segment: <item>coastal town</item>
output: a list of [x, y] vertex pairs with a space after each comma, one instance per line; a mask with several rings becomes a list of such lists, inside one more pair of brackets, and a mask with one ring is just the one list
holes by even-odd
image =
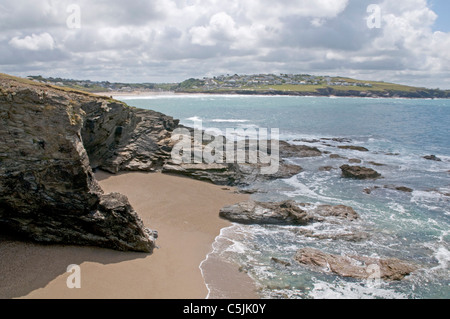
[[226, 89], [233, 88], [238, 89], [255, 88], [263, 86], [303, 85], [306, 86], [319, 86], [323, 85], [328, 86], [341, 86], [348, 87], [352, 86], [357, 87], [372, 87], [372, 84], [365, 82], [359, 82], [355, 80], [337, 77], [323, 76], [317, 76], [306, 74], [281, 74], [277, 75], [273, 74], [243, 75], [228, 75], [230, 74], [213, 77], [205, 77], [201, 80], [196, 81], [197, 85], [193, 85], [192, 88], [202, 88], [207, 90], [216, 89]]
[[317, 76], [306, 74], [281, 74], [277, 75], [273, 74], [241, 75], [236, 74], [232, 75], [227, 74], [213, 77], [203, 77], [203, 79], [196, 79], [192, 78], [180, 83], [159, 84], [155, 83], [114, 83], [106, 81], [77, 80], [37, 76], [29, 76], [28, 78], [37, 82], [42, 83], [101, 92], [106, 92], [110, 91], [119, 92], [146, 91], [159, 91], [163, 90], [172, 91], [179, 91], [189, 89], [216, 90], [219, 89], [252, 89], [270, 86], [296, 85], [309, 86], [331, 86], [354, 87], [362, 87], [371, 88], [373, 85], [369, 83], [346, 78], [325, 76]]
[[230, 74], [215, 76], [209, 76], [201, 78], [191, 78], [178, 83], [154, 83], [150, 82], [140, 83], [121, 83], [106, 81], [79, 80], [37, 76], [27, 76], [31, 80], [43, 84], [60, 86], [87, 92], [104, 94], [109, 96], [127, 94], [155, 94], [180, 93], [247, 94], [313, 96], [337, 96], [360, 97], [391, 98], [450, 98], [450, 90], [444, 90], [414, 87], [380, 81], [365, 81], [344, 77], [324, 76], [304, 74], [282, 74], [260, 74], [248, 75]]

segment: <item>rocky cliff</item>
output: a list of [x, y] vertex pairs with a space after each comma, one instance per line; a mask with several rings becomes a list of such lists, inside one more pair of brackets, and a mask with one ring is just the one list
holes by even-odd
[[[41, 242], [93, 245], [121, 250], [130, 250], [151, 252], [155, 244], [156, 232], [147, 229], [129, 203], [126, 197], [119, 194], [105, 195], [96, 181], [92, 170], [100, 169], [113, 173], [124, 171], [154, 171], [187, 176], [221, 185], [248, 185], [257, 180], [288, 178], [298, 174], [303, 168], [280, 159], [277, 173], [266, 175], [259, 174], [263, 165], [246, 163], [220, 164], [175, 164], [171, 158], [175, 142], [172, 138], [173, 130], [182, 127], [177, 120], [157, 112], [133, 108], [115, 100], [78, 91], [51, 86], [0, 74], [0, 228], [6, 228]], [[295, 146], [280, 141], [280, 156], [285, 157], [291, 155], [299, 157], [321, 156], [321, 151], [305, 146]], [[194, 133], [193, 129], [188, 129], [189, 133]]]
[[100, 168], [114, 173], [123, 170], [133, 170], [152, 171], [161, 166], [170, 153], [170, 131], [179, 124], [171, 118], [155, 112], [134, 109], [116, 101], [79, 92], [39, 84], [5, 75], [0, 76], [0, 227], [22, 234], [39, 242], [92, 245], [121, 250], [151, 252], [155, 245], [156, 233], [145, 227], [125, 196], [118, 194], [104, 194], [95, 179], [91, 167]]

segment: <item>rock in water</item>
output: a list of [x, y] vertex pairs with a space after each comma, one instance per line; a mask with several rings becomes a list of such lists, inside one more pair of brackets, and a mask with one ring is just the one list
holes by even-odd
[[436, 161], [441, 162], [442, 160], [435, 155], [431, 155], [427, 156], [422, 157], [427, 160]]
[[[155, 246], [155, 233], [145, 227], [142, 221], [129, 203], [126, 197], [119, 194], [104, 195], [91, 170], [89, 155], [102, 167], [107, 163], [113, 163], [113, 170], [127, 167], [121, 159], [140, 154], [144, 160], [152, 161], [151, 157], [145, 158], [136, 143], [135, 153], [121, 154], [114, 157], [110, 154], [122, 151], [124, 143], [123, 134], [129, 134], [131, 140], [136, 141], [140, 139], [139, 135], [132, 133], [137, 131], [125, 126], [128, 120], [137, 124], [143, 121], [126, 106], [111, 100], [80, 92], [65, 90], [3, 75], [0, 75], [0, 177], [0, 225], [37, 241], [48, 243], [90, 245], [122, 250], [152, 252]], [[82, 136], [88, 139], [86, 143], [90, 148], [90, 155], [86, 150]], [[121, 130], [117, 124], [124, 123]]]
[[304, 145], [299, 145], [289, 144], [288, 142], [284, 141], [280, 141], [279, 145], [280, 149], [280, 156], [283, 158], [287, 158], [298, 157], [302, 158], [313, 157], [320, 157], [323, 153], [317, 148]]
[[359, 146], [338, 146], [339, 149], [351, 150], [363, 152], [368, 152], [369, 150], [367, 148]]
[[376, 179], [381, 177], [381, 174], [380, 174], [376, 171], [370, 168], [363, 167], [357, 166], [344, 165], [340, 167], [342, 171], [342, 175], [344, 178], [363, 179]]
[[[305, 248], [298, 251], [294, 258], [299, 263], [321, 271], [325, 270], [337, 275], [344, 277], [349, 277], [359, 279], [368, 279], [373, 278], [374, 274], [379, 275], [379, 279], [388, 280], [401, 280], [406, 276], [417, 270], [416, 266], [400, 260], [392, 258], [388, 259], [381, 259], [368, 257], [354, 256], [343, 256], [328, 254], [316, 249], [309, 248]], [[379, 269], [379, 274], [373, 273]]]
[[329, 205], [321, 205], [312, 211], [315, 220], [321, 221], [329, 217], [335, 217], [346, 220], [351, 221], [356, 221], [359, 217], [358, 213], [351, 207], [346, 206], [342, 205], [333, 206]]
[[289, 225], [306, 225], [311, 219], [305, 211], [299, 208], [296, 202], [292, 201], [287, 201], [279, 203], [270, 203], [256, 202], [251, 200], [249, 201], [243, 202], [230, 206], [222, 208], [220, 212], [220, 217], [224, 218], [233, 222], [245, 224], [266, 224]]

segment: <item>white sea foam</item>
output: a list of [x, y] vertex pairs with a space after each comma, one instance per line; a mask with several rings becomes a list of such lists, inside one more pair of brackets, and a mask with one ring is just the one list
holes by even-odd
[[448, 204], [450, 201], [449, 197], [443, 194], [437, 190], [438, 191], [414, 191], [412, 195], [411, 202], [430, 210], [442, 212], [445, 214], [449, 214], [449, 210], [442, 207], [437, 204]]
[[388, 207], [404, 216], [411, 216], [411, 214], [405, 208], [405, 207], [398, 203], [390, 203]]
[[219, 123], [245, 123], [250, 122], [249, 120], [239, 119], [214, 119], [210, 121], [212, 122]]
[[407, 297], [405, 294], [393, 291], [392, 289], [384, 288], [385, 284], [380, 284], [380, 287], [371, 287], [368, 283], [362, 282], [360, 283], [346, 282], [339, 280], [335, 282], [326, 282], [318, 280], [315, 280], [314, 287], [309, 295], [315, 299], [375, 299], [379, 298], [386, 299], [406, 299]]
[[185, 120], [190, 121], [197, 122], [202, 121], [202, 118], [201, 118], [197, 116], [193, 116], [193, 117], [188, 118]]
[[439, 269], [443, 269], [448, 271], [450, 266], [450, 251], [446, 248], [444, 246], [440, 246], [438, 247], [434, 254], [434, 257], [438, 260], [439, 264], [436, 268]]

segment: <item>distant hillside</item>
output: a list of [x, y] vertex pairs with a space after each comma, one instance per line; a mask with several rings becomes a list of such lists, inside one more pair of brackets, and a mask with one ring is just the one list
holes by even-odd
[[280, 74], [236, 75], [223, 75], [210, 78], [206, 77], [202, 79], [191, 78], [180, 83], [113, 83], [106, 81], [79, 80], [56, 78], [45, 78], [41, 76], [28, 76], [29, 80], [49, 85], [55, 85], [72, 89], [95, 93], [121, 92], [119, 93], [173, 91], [179, 93], [233, 94], [254, 95], [285, 95], [308, 96], [337, 96], [360, 97], [407, 98], [450, 98], [450, 90], [422, 88], [384, 82], [368, 81], [342, 77], [318, 76], [306, 74]]
[[54, 78], [52, 77], [46, 78], [39, 75], [37, 76], [28, 76], [28, 79], [41, 83], [54, 85], [94, 93], [122, 92], [147, 91], [157, 92], [162, 91], [172, 91], [176, 88], [178, 84], [142, 83], [112, 83], [108, 81], [102, 81], [80, 80], [70, 79]]
[[195, 79], [190, 79], [180, 83], [175, 92], [192, 93], [238, 94], [294, 95], [333, 96], [368, 97], [435, 98], [450, 98], [450, 90], [428, 89], [383, 82], [357, 80], [355, 79], [341, 77], [319, 76], [304, 74], [295, 75], [293, 74], [282, 74], [278, 75], [270, 74], [248, 75], [236, 75], [219, 76], [211, 78]]

